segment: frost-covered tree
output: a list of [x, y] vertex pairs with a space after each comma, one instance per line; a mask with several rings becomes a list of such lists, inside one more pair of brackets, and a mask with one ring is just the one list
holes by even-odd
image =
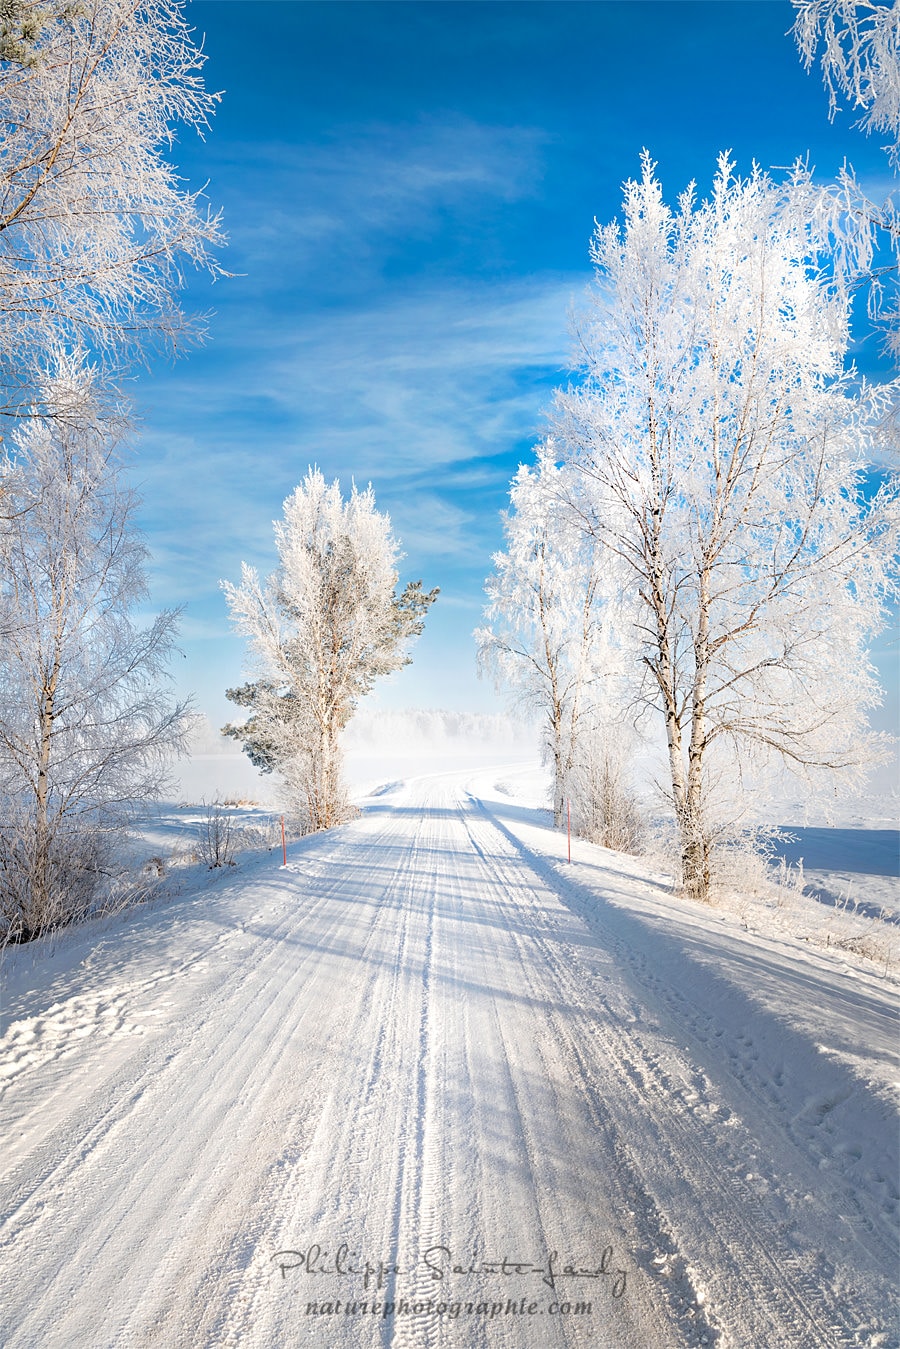
[[175, 349], [193, 328], [180, 312], [175, 297], [184, 263], [214, 268], [208, 249], [220, 240], [218, 223], [202, 206], [199, 194], [187, 192], [167, 158], [177, 122], [203, 128], [217, 98], [205, 92], [199, 72], [204, 58], [192, 41], [179, 0], [2, 0], [0, 7], [0, 411], [31, 412], [43, 372], [53, 367], [60, 351], [88, 349], [114, 368], [158, 340]]
[[859, 125], [867, 132], [886, 133], [890, 139], [886, 148], [895, 167], [900, 153], [900, 3], [858, 3], [854, 0], [793, 0], [797, 14], [793, 30], [804, 63], [809, 69], [821, 45], [820, 63], [829, 97], [831, 118], [837, 114], [839, 97], [846, 96], [854, 108], [861, 110]]
[[859, 386], [844, 364], [848, 343], [848, 299], [827, 272], [829, 235], [799, 206], [803, 175], [781, 186], [757, 169], [740, 181], [723, 155], [707, 201], [686, 190], [673, 211], [665, 203], [652, 164], [645, 154], [642, 179], [625, 185], [624, 223], [598, 228], [592, 247], [597, 276], [593, 307], [580, 333], [584, 365], [581, 384], [559, 394], [555, 422], [557, 450], [582, 477], [596, 541], [628, 567], [641, 610], [639, 627], [647, 696], [661, 716], [667, 742], [670, 796], [679, 830], [684, 887], [701, 900], [709, 893], [711, 848], [719, 826], [722, 787], [779, 763], [805, 774], [859, 771], [875, 751], [865, 714], [881, 697], [866, 648], [883, 623], [896, 535], [889, 488], [872, 489], [867, 470], [870, 420], [877, 421], [879, 398]]
[[313, 468], [284, 504], [284, 518], [274, 526], [279, 566], [263, 585], [255, 570], [243, 564], [240, 586], [222, 582], [235, 629], [251, 640], [256, 680], [226, 693], [229, 699], [249, 710], [248, 721], [226, 725], [224, 733], [240, 740], [255, 766], [281, 775], [309, 830], [328, 828], [346, 818], [348, 809], [341, 781], [340, 736], [361, 697], [370, 691], [376, 679], [409, 663], [408, 643], [423, 631], [424, 617], [439, 591], [423, 592], [421, 582], [410, 583], [397, 595], [399, 549], [387, 515], [376, 510], [372, 486], [343, 500], [338, 482], [328, 485], [319, 469]]
[[145, 627], [132, 616], [146, 596], [145, 550], [134, 525], [136, 499], [126, 484], [107, 416], [92, 430], [85, 429], [84, 411], [92, 395], [90, 373], [70, 362], [47, 396], [62, 406], [75, 401], [81, 410], [80, 425], [35, 418], [17, 429], [0, 462], [0, 476], [9, 508], [4, 528], [5, 564], [0, 575], [0, 912], [14, 938], [22, 940], [87, 912], [106, 883], [113, 841], [127, 825], [135, 807], [158, 795], [164, 783], [166, 759], [183, 747], [189, 718], [185, 704], [171, 701], [161, 680], [174, 643], [176, 615], [166, 611]]
[[558, 466], [552, 438], [538, 447], [535, 467], [521, 466], [510, 487], [510, 511], [504, 514], [505, 551], [494, 554], [494, 571], [485, 584], [487, 625], [475, 630], [479, 667], [510, 693], [514, 704], [540, 716], [545, 757], [552, 767], [554, 821], [559, 826], [565, 821], [566, 797], [576, 797], [576, 814], [588, 816], [588, 787], [603, 778], [611, 792], [621, 776], [619, 747], [628, 734], [623, 653], [630, 629], [627, 602], [620, 585], [625, 571], [615, 553], [599, 550], [579, 523], [571, 473]]
[[[896, 174], [900, 164], [900, 5], [833, 0], [794, 0], [797, 15], [793, 30], [804, 63], [808, 70], [822, 45], [821, 65], [830, 101], [830, 117], [837, 115], [839, 96], [844, 95], [862, 114], [857, 123], [865, 132], [888, 134], [885, 148]], [[893, 195], [874, 202], [857, 180], [855, 173], [845, 163], [833, 183], [820, 184], [811, 200], [808, 183], [802, 186], [805, 208], [821, 222], [827, 221], [833, 244], [831, 266], [836, 283], [849, 291], [863, 281], [867, 287], [867, 314], [883, 332], [885, 349], [900, 363], [900, 297], [897, 274], [900, 261], [900, 218]]]

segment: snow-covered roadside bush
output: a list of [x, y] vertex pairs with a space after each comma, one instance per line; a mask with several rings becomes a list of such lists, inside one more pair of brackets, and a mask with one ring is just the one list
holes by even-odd
[[233, 815], [226, 808], [218, 797], [211, 802], [204, 804], [202, 817], [198, 829], [198, 852], [200, 861], [210, 869], [234, 865], [234, 857], [238, 844], [239, 831]]
[[[856, 904], [848, 892], [820, 895], [816, 881], [810, 879], [801, 860], [791, 865], [778, 854], [779, 845], [793, 841], [789, 830], [748, 827], [741, 835], [733, 831], [717, 840], [711, 850], [711, 883], [709, 903], [713, 909], [735, 916], [747, 931], [762, 934], [781, 933], [799, 941], [864, 960], [880, 975], [895, 978], [900, 960], [900, 915], [889, 907], [879, 910], [877, 900]], [[642, 857], [652, 869], [665, 876], [678, 854], [675, 821], [657, 817], [648, 828]], [[674, 887], [679, 888], [678, 874], [670, 876]]]
[[581, 751], [567, 778], [568, 795], [571, 802], [571, 824], [574, 833], [588, 840], [613, 850], [636, 854], [642, 851], [645, 834], [645, 823], [642, 810], [634, 792], [630, 787], [623, 755], [607, 741]]
[[[196, 848], [182, 854], [212, 870], [236, 864], [240, 853], [272, 850], [281, 844], [280, 820], [275, 815], [255, 816], [248, 821], [239, 814], [241, 803], [231, 799], [224, 800], [217, 796], [211, 801], [201, 803], [196, 830]], [[301, 837], [305, 831], [296, 820], [285, 818], [286, 838]]]
[[3, 808], [5, 817], [0, 827], [0, 912], [6, 937], [13, 941], [28, 940], [66, 924], [79, 921], [89, 916], [114, 873], [114, 842], [107, 831], [100, 828], [80, 827], [60, 819], [45, 838], [36, 827], [34, 818], [24, 809], [17, 811], [14, 803], [6, 801]]

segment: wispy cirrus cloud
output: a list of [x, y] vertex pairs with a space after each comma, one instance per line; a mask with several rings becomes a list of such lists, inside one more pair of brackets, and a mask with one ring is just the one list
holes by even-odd
[[[158, 570], [182, 581], [186, 573], [199, 579], [213, 558], [233, 572], [237, 560], [255, 551], [271, 554], [271, 519], [310, 463], [318, 463], [327, 476], [372, 483], [399, 526], [402, 518], [418, 522], [419, 546], [430, 555], [460, 555], [482, 545], [484, 490], [502, 491], [521, 446], [541, 434], [541, 406], [565, 367], [569, 347], [565, 314], [573, 288], [572, 279], [546, 279], [489, 287], [451, 287], [331, 315], [312, 315], [276, 340], [268, 329], [244, 331], [241, 342], [229, 341], [230, 359], [218, 348], [215, 372], [184, 365], [156, 384], [142, 475]], [[421, 526], [433, 517], [441, 494], [459, 513], [452, 531]], [[461, 533], [463, 518], [474, 527], [470, 541]]]
[[185, 683], [226, 685], [240, 679], [241, 645], [231, 636], [218, 578], [236, 578], [242, 560], [266, 572], [275, 562], [271, 523], [311, 463], [348, 486], [373, 482], [380, 509], [388, 511], [406, 554], [402, 573], [442, 586], [442, 601], [429, 622], [430, 641], [460, 650], [468, 642], [510, 475], [541, 427], [541, 409], [568, 356], [567, 307], [588, 274], [512, 273], [504, 264], [496, 221], [539, 190], [547, 136], [529, 128], [492, 126], [455, 116], [345, 128], [320, 143], [230, 143], [225, 209], [233, 239], [227, 261], [236, 276], [216, 285], [210, 345], [140, 389], [145, 425], [140, 458], [143, 520], [152, 543], [154, 598], [164, 604], [189, 601], [184, 630]]
[[[313, 279], [341, 290], [418, 242], [433, 244], [436, 231], [449, 237], [464, 219], [469, 236], [483, 235], [492, 206], [504, 207], [533, 195], [539, 189], [548, 134], [538, 128], [486, 125], [455, 115], [404, 123], [340, 128], [322, 143], [298, 145], [280, 141], [233, 143], [228, 146], [228, 166], [235, 174], [226, 207], [232, 231], [232, 255], [263, 287], [272, 262], [289, 251], [291, 278]], [[330, 266], [340, 259], [348, 270], [343, 276]]]

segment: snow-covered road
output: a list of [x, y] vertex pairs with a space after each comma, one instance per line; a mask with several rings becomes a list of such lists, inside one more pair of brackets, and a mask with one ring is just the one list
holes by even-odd
[[891, 1299], [897, 1260], [896, 1119], [887, 1089], [897, 1029], [894, 987], [873, 975], [849, 974], [830, 956], [755, 937], [666, 896], [633, 864], [582, 844], [571, 869], [553, 859], [559, 841], [525, 812], [487, 800], [459, 774], [414, 781], [381, 796], [355, 824], [296, 844], [284, 869], [269, 855], [189, 897], [90, 934], [74, 934], [31, 969], [21, 955], [4, 1010], [0, 1341], [9, 1349], [208, 1346], [554, 1349], [665, 1349], [702, 1343], [739, 1349], [898, 1344]]

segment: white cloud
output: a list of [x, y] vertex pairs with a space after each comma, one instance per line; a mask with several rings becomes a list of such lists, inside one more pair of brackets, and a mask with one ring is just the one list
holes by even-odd
[[186, 661], [179, 664], [179, 679], [222, 719], [221, 688], [239, 681], [243, 644], [230, 635], [219, 578], [236, 579], [242, 559], [267, 572], [275, 562], [271, 521], [280, 515], [282, 501], [314, 461], [344, 484], [373, 482], [379, 506], [388, 511], [406, 555], [400, 575], [443, 588], [417, 656], [412, 678], [441, 690], [441, 698], [489, 695], [475, 688], [470, 633], [481, 611], [483, 578], [490, 569], [490, 553], [501, 544], [498, 511], [522, 448], [541, 434], [541, 411], [568, 355], [566, 308], [580, 278], [538, 278], [509, 284], [431, 288], [356, 310], [298, 316], [295, 329], [258, 346], [249, 331], [237, 365], [229, 361], [193, 360], [153, 383], [156, 407], [149, 411], [137, 478], [142, 484], [143, 518], [152, 552], [153, 603], [173, 605], [189, 601], [182, 628]]
[[[541, 434], [541, 409], [567, 358], [566, 310], [577, 280], [544, 278], [507, 284], [434, 288], [355, 310], [300, 316], [278, 344], [245, 328], [238, 366], [220, 360], [206, 369], [193, 360], [153, 383], [156, 402], [141, 448], [139, 479], [145, 503], [142, 514], [153, 553], [154, 597], [159, 604], [190, 602], [185, 638], [202, 637], [198, 624], [210, 624], [207, 635], [228, 632], [218, 580], [236, 578], [242, 559], [266, 571], [275, 563], [271, 521], [280, 515], [282, 501], [313, 462], [344, 484], [373, 482], [380, 507], [389, 511], [408, 558], [403, 574], [424, 574], [429, 585], [468, 568], [479, 583], [499, 538], [496, 509], [511, 472], [509, 455]], [[484, 509], [485, 491], [494, 493], [495, 506]]]
[[384, 249], [386, 236], [407, 240], [432, 229], [437, 211], [469, 211], [475, 203], [482, 209], [486, 198], [508, 204], [533, 194], [539, 185], [547, 133], [536, 128], [485, 125], [454, 114], [395, 125], [371, 125], [340, 128], [327, 143], [299, 146], [284, 142], [229, 144], [228, 168], [240, 168], [240, 188], [233, 189], [228, 211], [233, 244], [252, 269], [265, 268], [276, 254], [290, 248], [292, 268], [322, 264], [323, 255], [349, 249], [360, 267], [371, 253]]
[[407, 471], [410, 467], [474, 459], [487, 450], [495, 452], [536, 426], [534, 384], [561, 377], [568, 351], [566, 312], [574, 283], [555, 279], [498, 286], [460, 286], [391, 299], [375, 306], [299, 319], [294, 329], [282, 332], [277, 348], [246, 357], [242, 366], [256, 393], [293, 421], [304, 442], [320, 447], [348, 471], [363, 457], [377, 462], [381, 472]]
[[323, 147], [229, 145], [229, 268], [239, 275], [216, 286], [210, 345], [140, 388], [145, 424], [139, 471], [156, 604], [188, 603], [182, 630], [187, 660], [179, 669], [186, 686], [220, 688], [239, 678], [241, 644], [231, 637], [218, 579], [236, 579], [242, 559], [267, 572], [275, 562], [271, 523], [311, 462], [344, 484], [373, 482], [379, 506], [389, 512], [407, 557], [400, 573], [443, 588], [416, 661], [428, 679], [467, 680], [469, 634], [481, 602], [481, 584], [500, 536], [497, 514], [516, 455], [542, 432], [541, 410], [568, 361], [568, 304], [589, 279], [585, 274], [508, 277], [503, 267], [481, 266], [480, 248], [490, 246], [492, 212], [506, 213], [539, 187], [546, 136], [529, 128], [487, 127], [457, 117], [393, 127], [358, 128]]

